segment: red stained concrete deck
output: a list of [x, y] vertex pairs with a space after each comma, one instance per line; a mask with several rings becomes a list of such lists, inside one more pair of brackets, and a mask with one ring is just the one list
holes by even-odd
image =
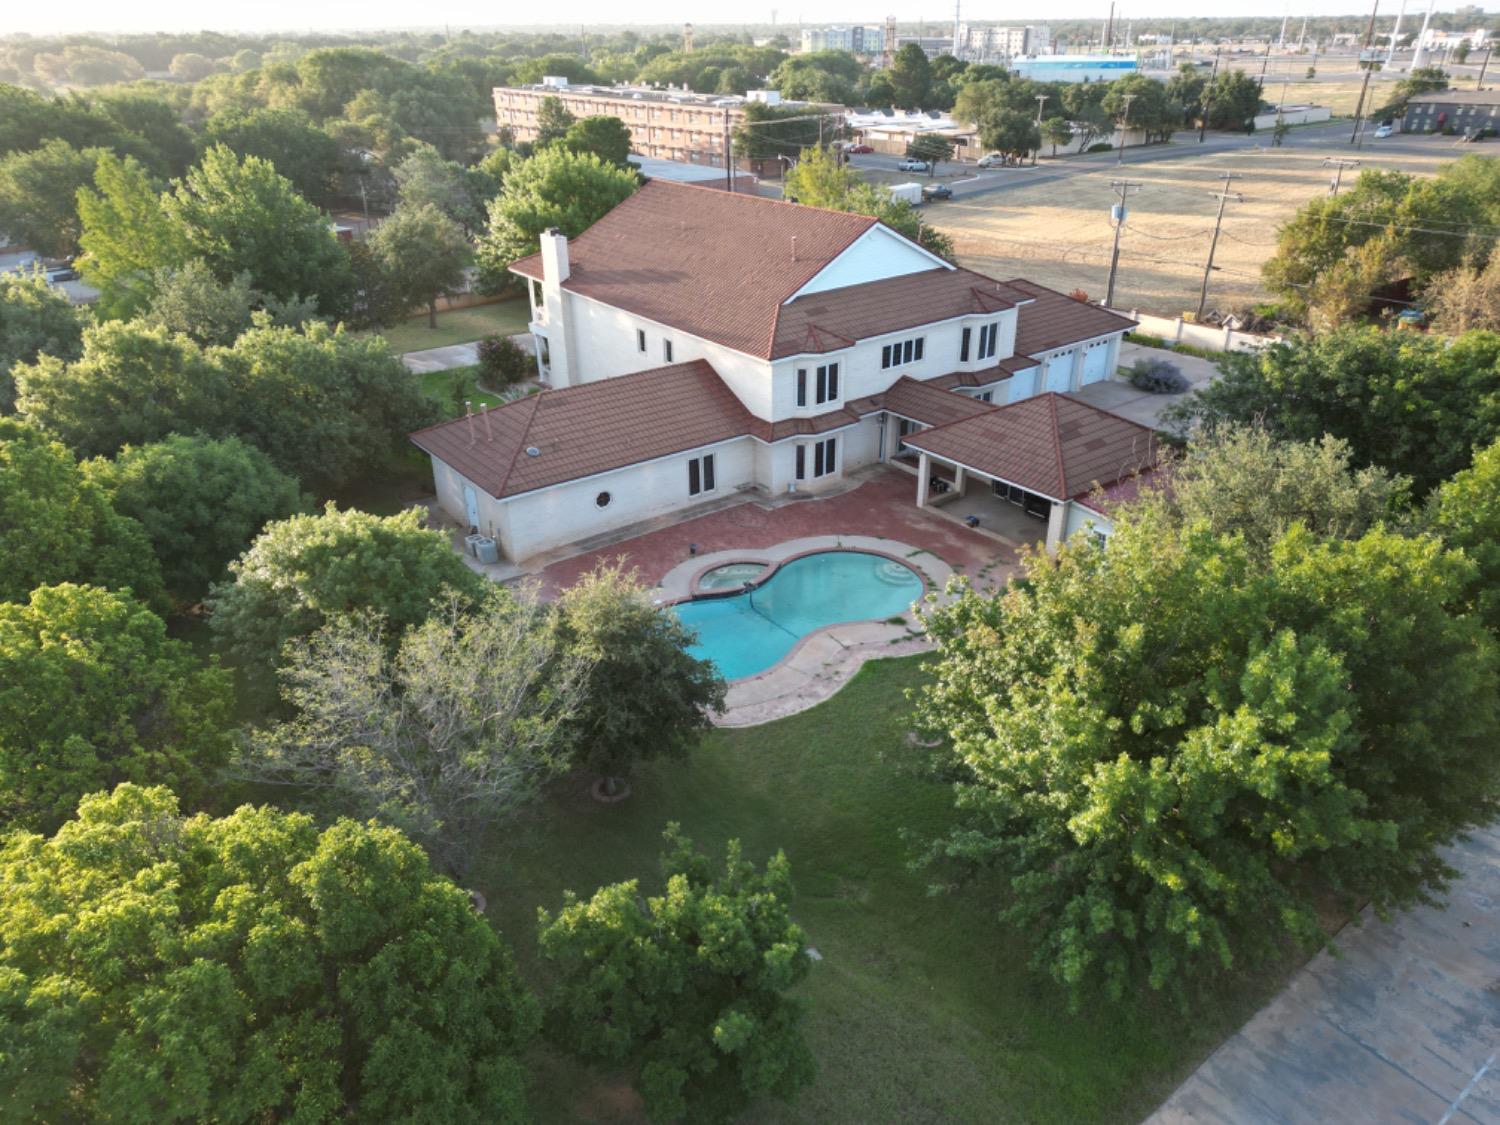
[[1015, 571], [1016, 553], [997, 540], [915, 507], [916, 478], [900, 470], [885, 468], [855, 489], [828, 497], [783, 501], [772, 507], [754, 499], [552, 563], [538, 573], [545, 597], [567, 587], [603, 560], [625, 559], [648, 585], [655, 585], [671, 568], [689, 557], [689, 544], [697, 543], [700, 555], [722, 550], [762, 548], [799, 537], [847, 534], [885, 537], [931, 552], [983, 588], [1004, 584]]

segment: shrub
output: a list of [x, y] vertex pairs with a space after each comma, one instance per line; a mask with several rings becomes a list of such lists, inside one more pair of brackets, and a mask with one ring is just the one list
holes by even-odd
[[1170, 346], [1164, 338], [1136, 331], [1125, 334], [1125, 341], [1146, 347], [1159, 348], [1166, 348]]
[[492, 335], [481, 340], [478, 347], [478, 364], [480, 377], [492, 386], [513, 384], [536, 375], [536, 358], [506, 336]]
[[1157, 359], [1143, 358], [1135, 361], [1129, 369], [1130, 373], [1128, 379], [1132, 386], [1152, 394], [1171, 394], [1182, 393], [1188, 389], [1190, 383], [1175, 365], [1167, 361]]
[[1112, 150], [1113, 146], [1111, 142], [1096, 142], [1088, 147], [1086, 151], [1090, 153], [1095, 153], [1108, 151]]

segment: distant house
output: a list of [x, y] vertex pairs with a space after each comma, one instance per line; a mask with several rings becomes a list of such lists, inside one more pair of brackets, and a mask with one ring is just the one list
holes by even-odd
[[1413, 95], [1409, 100], [1406, 113], [1401, 122], [1401, 132], [1422, 133], [1442, 132], [1451, 127], [1459, 135], [1475, 129], [1488, 129], [1500, 134], [1500, 90], [1449, 90]]
[[1081, 510], [1095, 485], [1109, 486], [1155, 461], [1152, 431], [1060, 395], [1113, 373], [1122, 336], [1134, 322], [1024, 280], [996, 281], [942, 260], [872, 218], [653, 179], [576, 239], [546, 232], [539, 252], [510, 267], [527, 282], [540, 375], [546, 390], [490, 412], [420, 430], [411, 440], [431, 456], [439, 505], [455, 519], [497, 539], [505, 556], [517, 561], [657, 517], [686, 512], [748, 492], [764, 495], [833, 490], [858, 468], [888, 461], [917, 471], [915, 502], [926, 505], [930, 480], [942, 476], [946, 489], [982, 488], [1043, 518], [1051, 546], [1088, 517]]

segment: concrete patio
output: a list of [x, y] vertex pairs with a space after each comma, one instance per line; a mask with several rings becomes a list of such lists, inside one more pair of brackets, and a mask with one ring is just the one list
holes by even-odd
[[1152, 394], [1138, 390], [1117, 374], [1104, 381], [1087, 385], [1071, 393], [1071, 397], [1153, 428], [1162, 428], [1161, 415], [1169, 406], [1184, 399], [1196, 389], [1218, 378], [1218, 368], [1212, 361], [1163, 349], [1146, 347], [1136, 344], [1122, 343], [1120, 351], [1120, 365], [1127, 368], [1140, 358], [1158, 359], [1173, 363], [1189, 382], [1189, 389], [1181, 394]]

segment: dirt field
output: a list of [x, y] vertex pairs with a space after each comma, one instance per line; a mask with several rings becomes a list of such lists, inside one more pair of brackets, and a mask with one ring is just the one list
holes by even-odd
[[[1231, 187], [1243, 195], [1243, 202], [1228, 202], [1210, 286], [1208, 307], [1227, 312], [1267, 299], [1259, 283], [1259, 267], [1274, 249], [1277, 227], [1305, 202], [1326, 193], [1332, 172], [1321, 164], [1326, 154], [1348, 155], [1341, 145], [1252, 149], [1124, 167], [1125, 177], [1144, 186], [1129, 199], [1130, 214], [1122, 235], [1115, 305], [1169, 316], [1196, 305], [1213, 226], [1220, 173], [1238, 174]], [[1115, 168], [932, 206], [925, 211], [936, 227], [953, 237], [961, 264], [999, 278], [1022, 275], [1064, 291], [1081, 289], [1096, 299], [1104, 296], [1113, 230], [1109, 218]], [[1439, 164], [1462, 154], [1445, 146], [1424, 148], [1421, 155], [1373, 152], [1368, 145], [1360, 155], [1365, 167], [1397, 168], [1410, 173], [1432, 174]]]

